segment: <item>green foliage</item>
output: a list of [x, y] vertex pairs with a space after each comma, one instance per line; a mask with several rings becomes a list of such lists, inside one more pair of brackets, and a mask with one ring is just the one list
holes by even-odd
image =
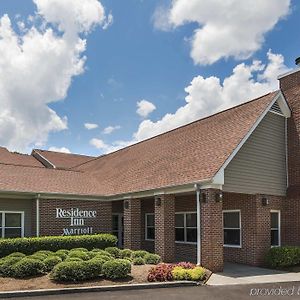
[[172, 271], [172, 275], [174, 280], [184, 280], [199, 281], [204, 279], [205, 273], [205, 269], [201, 267], [198, 267], [198, 266], [191, 269], [186, 269], [182, 267], [178, 266], [176, 266]]
[[93, 279], [101, 276], [102, 274], [102, 268], [103, 266], [106, 261], [103, 259], [99, 258], [95, 258], [86, 262], [86, 266], [88, 271], [87, 278], [88, 279]]
[[156, 254], [149, 253], [145, 255], [144, 258], [146, 264], [152, 264], [156, 265], [161, 262], [161, 258], [160, 256]]
[[74, 250], [76, 251], [70, 251], [68, 255], [69, 258], [79, 258], [83, 260], [89, 260], [90, 257], [89, 256], [87, 252], [79, 250]]
[[133, 259], [137, 257], [139, 257], [143, 258], [148, 254], [150, 253], [144, 250], [136, 250], [138, 251], [133, 251], [131, 255], [132, 260]]
[[103, 264], [102, 271], [105, 277], [109, 279], [115, 279], [126, 278], [131, 271], [131, 265], [129, 261], [125, 259], [115, 259], [106, 262]]
[[54, 255], [52, 256], [48, 256], [44, 261], [45, 266], [45, 270], [46, 272], [50, 272], [54, 267], [56, 264], [57, 266], [57, 264], [62, 262], [62, 259], [58, 256], [54, 256]]
[[35, 252], [34, 255], [38, 255], [43, 254], [41, 255], [49, 256], [54, 254], [54, 252], [49, 250], [42, 250]]
[[84, 252], [88, 252], [88, 249], [81, 247], [77, 248], [74, 248], [69, 251], [70, 253], [75, 251], [75, 252], [79, 251]]
[[87, 279], [87, 269], [86, 265], [84, 261], [74, 261], [70, 262], [63, 262], [56, 265], [53, 269], [50, 275], [50, 278], [56, 281], [74, 281], [72, 282], [82, 281]]
[[30, 258], [24, 258], [20, 260], [20, 261], [13, 265], [12, 269], [13, 271], [13, 277], [20, 278], [25, 278], [31, 276], [36, 276], [44, 273], [45, 269], [45, 264], [39, 260]]
[[120, 256], [120, 249], [116, 247], [108, 247], [106, 248], [105, 249], [106, 253], [107, 252], [115, 258], [119, 258]]
[[102, 259], [106, 261], [109, 261], [114, 259], [115, 258], [109, 255], [102, 254], [98, 254], [93, 258]]
[[108, 234], [98, 234], [94, 235], [67, 236], [32, 237], [34, 238], [18, 238], [0, 239], [0, 257], [4, 257], [14, 252], [20, 252], [26, 254], [32, 254], [40, 250], [47, 250], [56, 251], [60, 249], [71, 249], [80, 247], [84, 246], [85, 248], [90, 250], [94, 248], [105, 249], [103, 248], [112, 247], [116, 245], [117, 239], [114, 235]]
[[28, 256], [27, 257], [27, 258], [34, 259], [38, 260], [43, 261], [47, 258], [47, 255], [41, 253], [37, 254], [35, 252], [35, 254]]
[[63, 261], [66, 262], [79, 262], [83, 261], [81, 258], [77, 257], [68, 257]]
[[205, 275], [205, 269], [202, 267], [197, 266], [197, 267], [187, 270], [189, 271], [190, 279], [193, 281], [200, 281], [204, 279]]
[[14, 275], [14, 271], [13, 269], [14, 265], [23, 259], [23, 258], [18, 256], [16, 257], [7, 257], [1, 260], [0, 269], [0, 276], [5, 277], [11, 277]]
[[62, 249], [57, 251], [54, 253], [57, 257], [58, 256], [63, 260], [65, 260], [67, 258], [69, 251], [70, 250]]
[[279, 268], [293, 266], [300, 264], [300, 247], [297, 247], [288, 246], [284, 247], [274, 247], [269, 250], [266, 256], [266, 261], [267, 265], [273, 268]]
[[132, 262], [134, 265], [144, 265], [145, 264], [145, 260], [141, 257], [137, 257], [133, 259]]
[[21, 257], [22, 258], [26, 256], [24, 253], [16, 252], [14, 252], [9, 255], [4, 258], [13, 257]]
[[131, 259], [131, 256], [133, 251], [129, 249], [124, 249], [120, 250], [120, 258], [127, 259]]

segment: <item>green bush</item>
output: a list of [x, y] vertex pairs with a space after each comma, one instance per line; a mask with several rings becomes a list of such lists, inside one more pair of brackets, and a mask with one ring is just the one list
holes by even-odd
[[148, 254], [150, 253], [144, 250], [136, 250], [138, 251], [133, 251], [131, 255], [132, 260], [133, 259], [137, 257], [139, 257], [143, 258]]
[[44, 261], [47, 257], [47, 255], [39, 253], [40, 254], [33, 254], [29, 256], [27, 256], [27, 258], [41, 260], [39, 261]]
[[87, 266], [84, 261], [73, 261], [71, 262], [64, 262], [60, 263], [55, 266], [50, 274], [50, 278], [56, 281], [74, 281], [72, 282], [82, 281], [87, 279], [87, 272], [88, 274]]
[[40, 250], [47, 250], [56, 251], [60, 249], [71, 249], [81, 247], [84, 245], [85, 248], [90, 250], [94, 248], [105, 249], [103, 248], [115, 246], [117, 242], [117, 238], [113, 235], [109, 234], [97, 234], [95, 235], [66, 236], [32, 237], [34, 238], [16, 238], [0, 239], [0, 258], [8, 255], [14, 252], [20, 252], [26, 254], [32, 254]]
[[133, 265], [144, 265], [145, 264], [145, 260], [141, 257], [137, 257], [132, 260]]
[[205, 275], [205, 269], [201, 267], [197, 267], [199, 266], [196, 267], [188, 270], [190, 275], [190, 279], [193, 281], [199, 281], [204, 279]]
[[20, 278], [26, 278], [26, 277], [39, 275], [44, 273], [45, 269], [45, 264], [39, 260], [35, 259], [27, 258], [27, 257], [20, 260], [20, 261], [13, 265], [12, 269], [13, 271], [13, 277]]
[[77, 257], [68, 257], [63, 261], [66, 262], [82, 262], [83, 260], [81, 258]]
[[68, 255], [69, 258], [79, 258], [83, 260], [89, 260], [90, 258], [87, 252], [83, 251], [78, 250], [74, 251], [70, 251]]
[[160, 256], [156, 254], [149, 253], [145, 255], [144, 258], [146, 264], [153, 264], [155, 265], [161, 262], [161, 258]]
[[84, 252], [88, 252], [88, 249], [81, 247], [77, 248], [74, 248], [69, 251], [70, 253], [75, 251], [75, 252], [79, 251]]
[[106, 263], [107, 262], [103, 259], [99, 258], [95, 258], [85, 262], [86, 263], [86, 267], [88, 271], [87, 278], [88, 279], [94, 279], [101, 276], [102, 274], [102, 270], [104, 263]]
[[131, 259], [132, 251], [133, 250], [127, 249], [124, 249], [120, 250], [120, 258], [127, 259]]
[[106, 253], [107, 252], [115, 258], [119, 258], [120, 256], [120, 249], [116, 247], [108, 247], [106, 248], [105, 249]]
[[114, 260], [114, 258], [112, 256], [103, 254], [99, 254], [94, 257], [94, 258], [98, 259], [102, 259], [106, 261]]
[[13, 268], [15, 264], [22, 260], [24, 258], [17, 256], [19, 257], [7, 257], [1, 260], [0, 269], [0, 276], [5, 277], [13, 277], [14, 273], [14, 272]]
[[50, 272], [54, 267], [56, 265], [62, 262], [62, 259], [58, 256], [54, 256], [54, 255], [52, 256], [48, 256], [44, 261], [45, 266], [45, 270], [46, 272]]
[[273, 268], [279, 268], [292, 266], [300, 264], [300, 247], [297, 247], [288, 246], [284, 247], [274, 247], [269, 250], [266, 256], [266, 261], [267, 265]]
[[131, 271], [131, 265], [129, 261], [125, 259], [117, 259], [109, 261], [108, 261], [103, 264], [102, 271], [105, 277], [109, 279], [115, 279], [126, 278]]
[[42, 250], [35, 252], [34, 255], [40, 255], [40, 254], [44, 255], [49, 256], [54, 254], [54, 252], [49, 250]]
[[57, 251], [53, 254], [57, 256], [58, 256], [63, 260], [65, 260], [67, 257], [69, 252], [70, 251], [65, 249], [61, 249]]
[[191, 269], [186, 269], [180, 266], [176, 266], [172, 271], [172, 276], [174, 280], [184, 280], [199, 281], [204, 279], [205, 273], [205, 269], [201, 267], [198, 267], [198, 266]]
[[4, 258], [13, 257], [21, 257], [22, 258], [26, 256], [25, 254], [18, 252], [14, 252], [9, 255]]

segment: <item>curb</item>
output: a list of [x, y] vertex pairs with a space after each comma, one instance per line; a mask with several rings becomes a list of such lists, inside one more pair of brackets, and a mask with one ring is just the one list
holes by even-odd
[[168, 288], [186, 286], [197, 286], [202, 284], [197, 282], [191, 281], [179, 281], [175, 282], [165, 282], [151, 283], [133, 284], [115, 285], [103, 286], [81, 287], [70, 288], [52, 289], [26, 290], [20, 291], [14, 291], [0, 292], [0, 297], [1, 299], [5, 298], [22, 297], [42, 296], [49, 295], [57, 295], [79, 293], [100, 292], [111, 291], [134, 290], [144, 289], [161, 288]]

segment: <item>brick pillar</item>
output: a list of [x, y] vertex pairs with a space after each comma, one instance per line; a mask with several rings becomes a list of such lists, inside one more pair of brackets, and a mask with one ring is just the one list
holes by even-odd
[[155, 253], [161, 256], [164, 262], [174, 262], [175, 258], [175, 195], [162, 195], [156, 197], [155, 200]]
[[141, 249], [141, 235], [142, 237], [141, 230], [141, 200], [139, 199], [129, 199], [124, 201], [124, 248], [128, 248], [133, 250], [137, 250]]
[[201, 203], [201, 264], [205, 267], [209, 269], [214, 272], [218, 272], [223, 270], [223, 234], [222, 211], [222, 202], [216, 202], [216, 194], [219, 190], [212, 189], [208, 189], [203, 191], [205, 195], [205, 199]]
[[112, 202], [110, 201], [101, 201], [101, 208], [98, 212], [97, 218], [101, 232], [104, 233], [112, 233]]

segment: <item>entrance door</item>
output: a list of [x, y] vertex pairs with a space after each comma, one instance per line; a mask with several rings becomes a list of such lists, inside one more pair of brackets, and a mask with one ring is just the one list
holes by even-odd
[[122, 213], [118, 213], [120, 214], [113, 214], [112, 217], [112, 232], [118, 239], [118, 247], [121, 248], [123, 247], [124, 239], [124, 234], [123, 230], [124, 218]]

